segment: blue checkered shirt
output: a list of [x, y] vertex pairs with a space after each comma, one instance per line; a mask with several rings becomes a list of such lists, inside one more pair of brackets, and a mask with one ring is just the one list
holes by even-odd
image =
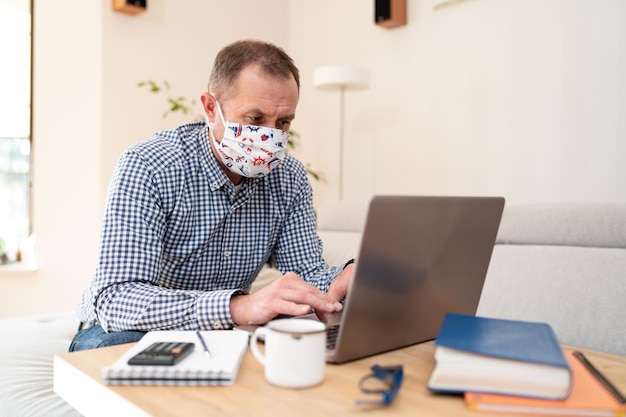
[[129, 148], [118, 161], [109, 186], [96, 273], [83, 294], [78, 310], [80, 321], [87, 323], [98, 323], [107, 331], [176, 329], [183, 330], [231, 328], [234, 324], [228, 307], [233, 294], [248, 292], [258, 273], [272, 255], [281, 273], [292, 271], [325, 292], [342, 267], [329, 267], [322, 258], [322, 244], [316, 232], [311, 187], [303, 165], [290, 155], [266, 177], [244, 180], [240, 189], [236, 191], [211, 151], [205, 122], [195, 122], [162, 132]]

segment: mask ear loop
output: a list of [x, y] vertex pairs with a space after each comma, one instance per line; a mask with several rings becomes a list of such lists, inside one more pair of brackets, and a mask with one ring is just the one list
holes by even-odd
[[225, 129], [226, 129], [226, 124], [220, 104], [216, 97], [214, 93], [210, 93], [210, 95], [214, 98], [216, 105], [218, 113], [218, 115], [220, 118]]
[[[209, 119], [209, 116], [205, 113], [204, 112], [205, 119], [207, 124], [209, 128], [209, 134], [211, 138], [217, 147], [219, 144], [217, 141], [213, 131], [212, 123]], [[208, 93], [214, 98], [217, 108], [218, 112], [217, 112], [223, 124], [225, 130], [226, 128], [225, 122], [221, 108], [221, 107], [214, 93]]]

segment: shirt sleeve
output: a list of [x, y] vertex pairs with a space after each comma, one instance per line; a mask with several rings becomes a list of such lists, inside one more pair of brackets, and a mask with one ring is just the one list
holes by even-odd
[[299, 163], [299, 169], [295, 169], [295, 177], [288, 182], [298, 191], [293, 193], [293, 199], [289, 202], [285, 220], [278, 241], [274, 255], [277, 267], [283, 274], [290, 271], [295, 272], [307, 282], [326, 292], [333, 281], [342, 270], [342, 266], [329, 266], [322, 257], [323, 244], [317, 233], [315, 213], [313, 203], [313, 195], [311, 186], [303, 166]]
[[140, 330], [144, 331], [173, 329], [182, 330], [211, 329], [224, 329], [234, 326], [230, 312], [230, 298], [240, 290], [235, 289], [212, 291], [205, 291], [165, 288], [159, 285], [163, 252], [163, 238], [167, 228], [167, 196], [172, 193], [161, 190], [163, 181], [158, 180], [158, 175], [176, 176], [176, 172], [166, 172], [159, 174], [136, 153], [129, 151], [120, 158], [112, 179], [108, 194], [96, 274], [91, 287], [92, 300], [98, 321], [106, 331]]

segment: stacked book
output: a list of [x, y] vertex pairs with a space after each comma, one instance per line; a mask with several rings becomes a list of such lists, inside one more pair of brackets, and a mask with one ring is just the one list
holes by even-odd
[[448, 313], [445, 318], [436, 341], [436, 365], [427, 385], [431, 391], [439, 393], [462, 393], [469, 408], [480, 411], [509, 412], [537, 414], [603, 416], [624, 416], [626, 411], [626, 400], [610, 382], [579, 352], [564, 353], [552, 328], [546, 323], [530, 322], [479, 317]]

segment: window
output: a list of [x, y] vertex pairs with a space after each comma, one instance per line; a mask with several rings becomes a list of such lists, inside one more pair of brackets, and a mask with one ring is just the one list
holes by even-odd
[[32, 77], [31, 64], [32, 38], [31, 33], [32, 23], [32, 0], [0, 0], [0, 53], [2, 65], [0, 67], [0, 265], [19, 260], [20, 245], [24, 244], [31, 233], [31, 140], [31, 81]]

